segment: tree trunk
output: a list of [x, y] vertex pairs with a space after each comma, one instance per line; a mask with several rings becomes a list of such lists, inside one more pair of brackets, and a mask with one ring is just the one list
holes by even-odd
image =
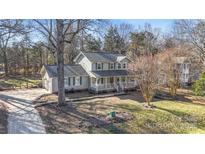
[[56, 50], [57, 54], [57, 64], [58, 80], [58, 104], [61, 105], [65, 103], [65, 96], [64, 79], [64, 56], [63, 58], [64, 54], [63, 55], [64, 47], [64, 39], [63, 34], [64, 24], [62, 19], [56, 19], [57, 33], [57, 42], [56, 46], [57, 52]]
[[30, 66], [29, 62], [29, 58], [28, 51], [26, 51], [26, 76], [30, 75], [29, 74], [29, 64]]
[[7, 55], [6, 51], [3, 51], [3, 54], [4, 66], [5, 75], [7, 78], [8, 74], [8, 62]]

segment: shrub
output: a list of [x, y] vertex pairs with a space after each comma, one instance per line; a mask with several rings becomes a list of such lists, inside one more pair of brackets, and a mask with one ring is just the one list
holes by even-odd
[[194, 83], [192, 87], [193, 91], [195, 94], [195, 95], [204, 96], [205, 96], [205, 73], [203, 73], [199, 76], [201, 77]]

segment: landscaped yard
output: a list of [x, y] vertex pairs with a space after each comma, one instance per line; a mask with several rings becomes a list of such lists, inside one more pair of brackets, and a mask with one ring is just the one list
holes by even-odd
[[0, 134], [6, 134], [7, 132], [7, 110], [6, 106], [2, 103], [0, 101]]
[[0, 90], [8, 89], [19, 88], [28, 88], [38, 86], [41, 82], [41, 81], [40, 77], [31, 76], [27, 77], [19, 76], [15, 76], [17, 77], [9, 77], [5, 78], [5, 77], [0, 78]]
[[[115, 97], [111, 97], [103, 99], [96, 99], [78, 102], [68, 103], [68, 105], [60, 107], [56, 106], [56, 104], [51, 104], [39, 107], [37, 107], [38, 110], [46, 127], [47, 133], [205, 133], [205, 111], [204, 98], [199, 98], [194, 97], [190, 94], [185, 97], [184, 95], [180, 95], [181, 99], [177, 101], [159, 100], [155, 99], [153, 103], [156, 107], [152, 109], [146, 108], [146, 104], [142, 100], [139, 93], [137, 96], [135, 91], [130, 93], [131, 94]], [[120, 118], [113, 118], [109, 115], [107, 115], [113, 111], [116, 111]], [[77, 94], [80, 96], [80, 93]]]

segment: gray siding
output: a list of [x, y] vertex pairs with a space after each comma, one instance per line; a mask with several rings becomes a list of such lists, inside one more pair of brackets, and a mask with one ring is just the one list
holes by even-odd
[[[89, 81], [88, 82], [89, 78], [88, 76], [82, 76], [82, 85], [73, 85], [73, 77], [69, 78], [71, 79], [70, 82], [70, 87], [69, 85], [65, 83], [65, 89], [71, 90], [72, 89], [77, 90], [81, 90], [88, 89], [89, 83], [88, 85]], [[58, 83], [57, 78], [53, 78], [51, 84], [52, 82], [52, 88], [51, 92], [53, 93], [58, 91]], [[66, 78], [68, 78], [67, 76]]]

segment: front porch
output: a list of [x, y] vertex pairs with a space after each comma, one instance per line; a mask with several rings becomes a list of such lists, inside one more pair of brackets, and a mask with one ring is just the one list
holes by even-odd
[[118, 92], [125, 91], [123, 90], [131, 89], [136, 87], [136, 82], [134, 78], [135, 77], [127, 76], [118, 76], [114, 77], [109, 77], [93, 78], [95, 77], [90, 78], [91, 82], [90, 80], [91, 85], [90, 89], [96, 92], [105, 91], [111, 91], [116, 90]]

